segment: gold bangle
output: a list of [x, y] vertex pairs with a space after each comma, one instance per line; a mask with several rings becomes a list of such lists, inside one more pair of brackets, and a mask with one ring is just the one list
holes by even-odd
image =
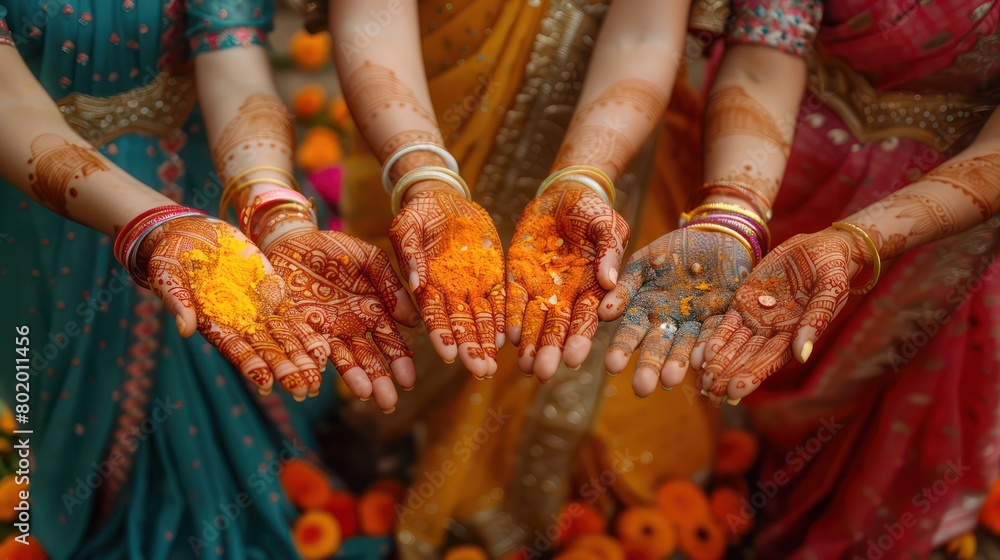
[[471, 191], [462, 177], [448, 168], [436, 166], [420, 166], [406, 173], [396, 182], [391, 194], [391, 208], [394, 216], [401, 211], [403, 196], [412, 185], [425, 180], [437, 180], [445, 183], [454, 188], [468, 200], [472, 199]]
[[834, 222], [831, 227], [849, 232], [861, 237], [868, 246], [871, 252], [873, 269], [872, 276], [865, 285], [859, 288], [851, 288], [850, 293], [854, 295], [862, 295], [871, 291], [874, 287], [879, 279], [881, 271], [881, 259], [876, 245], [868, 233], [864, 230], [856, 225], [844, 222]]
[[576, 174], [588, 177], [596, 181], [598, 185], [602, 188], [605, 200], [609, 205], [614, 206], [616, 198], [616, 193], [613, 180], [606, 173], [596, 167], [585, 165], [572, 165], [555, 171], [546, 178], [541, 184], [536, 192], [536, 197], [541, 196], [550, 187], [561, 179], [565, 180], [567, 176]]
[[225, 217], [227, 208], [232, 202], [235, 197], [245, 188], [257, 184], [275, 184], [289, 189], [294, 191], [296, 190], [282, 180], [267, 178], [258, 178], [246, 181], [233, 186], [236, 183], [231, 183], [223, 192], [220, 199], [219, 217]]
[[709, 188], [713, 186], [717, 186], [729, 188], [745, 194], [750, 199], [755, 199], [760, 207], [760, 214], [765, 221], [770, 221], [773, 215], [771, 207], [771, 202], [760, 192], [749, 185], [741, 182], [728, 180], [719, 180], [707, 183], [702, 186], [702, 189]]
[[252, 173], [259, 171], [272, 171], [277, 172], [283, 175], [288, 179], [290, 184], [289, 188], [297, 191], [301, 193], [301, 188], [293, 173], [285, 169], [274, 166], [259, 166], [244, 171], [231, 179], [227, 184], [228, 185], [236, 184], [239, 180]]
[[704, 231], [711, 231], [720, 232], [731, 236], [738, 240], [743, 245], [747, 252], [751, 263], [751, 268], [757, 264], [754, 250], [750, 243], [735, 231], [727, 227], [715, 224], [707, 224], [697, 224], [688, 226], [684, 229], [694, 229]]
[[691, 211], [681, 213], [681, 225], [690, 220], [705, 214], [709, 214], [713, 211], [724, 211], [742, 215], [760, 225], [765, 235], [768, 248], [771, 244], [771, 235], [768, 226], [761, 216], [756, 213], [736, 204], [722, 203], [708, 203], [700, 205]]

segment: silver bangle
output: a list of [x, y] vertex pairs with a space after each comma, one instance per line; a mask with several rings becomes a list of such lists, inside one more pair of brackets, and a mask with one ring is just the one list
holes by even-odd
[[433, 153], [439, 156], [444, 160], [446, 167], [456, 174], [459, 174], [459, 167], [456, 159], [449, 151], [440, 145], [429, 142], [413, 142], [402, 146], [395, 151], [386, 161], [381, 170], [381, 179], [382, 185], [386, 193], [391, 195], [394, 188], [393, 184], [390, 180], [390, 176], [392, 168], [402, 157], [408, 154], [419, 151], [425, 151]]

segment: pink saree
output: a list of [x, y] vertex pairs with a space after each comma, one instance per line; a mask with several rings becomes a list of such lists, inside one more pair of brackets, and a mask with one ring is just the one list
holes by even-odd
[[[764, 444], [755, 514], [760, 531], [755, 544], [760, 558], [917, 558], [976, 525], [979, 508], [1000, 467], [1000, 268], [994, 260], [1000, 246], [1000, 215], [986, 223], [948, 239], [906, 253], [885, 266], [877, 288], [865, 296], [855, 296], [818, 343], [808, 364], [790, 363], [745, 400]], [[818, 230], [908, 184], [969, 143], [994, 107], [1000, 76], [999, 2], [976, 0], [835, 0], [824, 5], [806, 0], [736, 0], [732, 40], [765, 43], [795, 54], [814, 53], [811, 86], [800, 111], [792, 154], [771, 224], [776, 243], [798, 233]], [[814, 42], [802, 45], [800, 29], [819, 28]], [[806, 19], [822, 12], [822, 23]]]

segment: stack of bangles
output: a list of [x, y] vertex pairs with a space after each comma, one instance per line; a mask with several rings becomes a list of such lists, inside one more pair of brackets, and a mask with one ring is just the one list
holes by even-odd
[[[260, 238], [273, 231], [278, 223], [289, 217], [300, 217], [317, 223], [314, 203], [301, 194], [301, 187], [291, 172], [276, 166], [259, 166], [244, 171], [228, 182], [220, 198], [220, 216], [225, 216], [229, 206], [237, 201], [240, 194], [246, 189], [257, 184], [277, 185], [278, 187], [256, 196], [244, 206], [243, 210], [238, 215], [238, 222], [241, 229], [252, 242], [256, 243]], [[247, 176], [260, 171], [273, 172], [284, 176], [288, 181], [266, 176], [243, 181]]]
[[557, 170], [548, 176], [540, 185], [536, 193], [536, 197], [540, 196], [553, 185], [563, 182], [575, 182], [583, 185], [595, 191], [611, 206], [615, 206], [616, 193], [613, 181], [606, 173], [596, 167], [584, 165], [573, 165]]
[[689, 209], [697, 206], [710, 196], [715, 195], [725, 195], [743, 199], [753, 207], [766, 224], [771, 219], [773, 214], [771, 204], [768, 198], [748, 184], [735, 181], [721, 180], [705, 184], [694, 193], [687, 203]]
[[[471, 191], [464, 179], [459, 174], [459, 169], [456, 159], [442, 146], [428, 142], [413, 142], [402, 146], [387, 158], [382, 168], [381, 178], [383, 187], [390, 197], [393, 216], [401, 211], [403, 198], [408, 189], [419, 182], [430, 180], [442, 182], [452, 187], [467, 199], [472, 200]], [[418, 151], [424, 151], [436, 154], [445, 162], [446, 166], [422, 166], [414, 168], [403, 175], [393, 184], [390, 177], [392, 168], [403, 156]]]
[[221, 222], [222, 220], [208, 216], [202, 211], [178, 205], [167, 205], [153, 208], [142, 213], [131, 220], [117, 235], [113, 247], [113, 253], [115, 257], [126, 269], [132, 277], [136, 284], [144, 288], [149, 288], [148, 267], [148, 255], [139, 250], [146, 239], [153, 230], [169, 221], [184, 217], [199, 216], [206, 220]]
[[725, 233], [734, 237], [745, 247], [751, 259], [751, 266], [755, 266], [767, 252], [771, 243], [771, 235], [764, 219], [756, 213], [736, 204], [718, 203], [707, 203], [681, 214], [680, 226], [684, 228]]

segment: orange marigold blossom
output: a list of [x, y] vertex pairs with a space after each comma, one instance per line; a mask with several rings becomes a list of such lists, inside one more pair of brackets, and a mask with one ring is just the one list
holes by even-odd
[[17, 427], [14, 417], [13, 413], [7, 408], [0, 416], [0, 428], [3, 432], [8, 434], [12, 434]]
[[358, 516], [360, 529], [363, 534], [371, 536], [382, 536], [393, 533], [396, 499], [390, 494], [382, 490], [369, 490], [360, 496], [358, 503]]
[[332, 492], [329, 480], [323, 471], [309, 462], [298, 459], [294, 459], [283, 467], [279, 477], [281, 485], [291, 503], [302, 509], [322, 508], [329, 502]]
[[712, 491], [709, 499], [712, 515], [721, 526], [729, 529], [728, 533], [734, 538], [747, 533], [752, 527], [752, 519], [747, 517], [743, 513], [743, 498], [738, 491], [727, 487], [718, 487]]
[[342, 540], [340, 528], [335, 518], [326, 511], [318, 510], [308, 510], [301, 515], [294, 524], [292, 537], [299, 554], [306, 560], [325, 560], [334, 554], [340, 547]]
[[626, 553], [622, 545], [610, 536], [603, 534], [583, 534], [574, 539], [570, 545], [568, 550], [575, 551], [586, 551], [596, 556], [602, 560], [626, 560]]
[[705, 516], [709, 511], [708, 501], [702, 488], [688, 479], [678, 478], [663, 483], [657, 490], [655, 500], [661, 511], [675, 524], [682, 524]]
[[342, 146], [339, 138], [333, 130], [322, 126], [317, 126], [310, 129], [305, 135], [296, 152], [296, 162], [306, 173], [312, 173], [338, 164], [342, 158]]
[[347, 492], [339, 491], [336, 490], [331, 493], [330, 498], [323, 509], [334, 516], [337, 520], [340, 526], [342, 538], [347, 540], [358, 532], [357, 502], [353, 495]]
[[382, 478], [372, 483], [367, 490], [378, 490], [383, 491], [389, 494], [398, 501], [405, 491], [403, 484], [399, 481], [393, 478]]
[[726, 533], [717, 523], [712, 516], [709, 514], [678, 527], [678, 543], [681, 550], [689, 560], [720, 560], [724, 556], [727, 545]]
[[720, 475], [741, 474], [747, 471], [755, 462], [758, 452], [758, 442], [752, 434], [744, 430], [736, 429], [731, 429], [723, 432], [718, 441], [715, 464], [715, 473]]
[[27, 485], [17, 484], [15, 475], [11, 474], [0, 480], [0, 521], [8, 522], [14, 520], [17, 513], [14, 509], [21, 502], [21, 492], [29, 490]]
[[328, 115], [333, 123], [341, 126], [345, 126], [351, 118], [350, 112], [345, 99], [342, 95], [336, 97], [330, 102], [328, 110]]
[[460, 545], [448, 549], [441, 560], [489, 560], [489, 557], [483, 549], [474, 545]]
[[317, 115], [323, 108], [326, 103], [326, 91], [322, 86], [315, 84], [311, 84], [302, 87], [293, 95], [293, 109], [296, 117], [302, 119], [310, 119]]
[[992, 485], [985, 501], [981, 508], [979, 518], [980, 524], [994, 535], [1000, 535], [1000, 479], [997, 479]]
[[635, 550], [646, 554], [653, 558], [659, 559], [667, 556], [675, 550], [677, 544], [675, 531], [671, 522], [659, 509], [650, 507], [636, 507], [627, 509], [620, 514], [616, 522], [616, 533], [627, 551]]
[[599, 534], [605, 531], [607, 523], [604, 514], [595, 506], [586, 502], [574, 501], [567, 504], [563, 509], [560, 519], [564, 519], [568, 522], [558, 525], [559, 531], [556, 541], [564, 545], [573, 542], [579, 536], [589, 534]]
[[328, 63], [330, 58], [331, 38], [330, 34], [326, 32], [311, 34], [301, 28], [292, 35], [289, 46], [290, 54], [295, 65], [299, 70], [312, 71], [323, 69]]
[[34, 536], [27, 536], [27, 544], [23, 544], [15, 539], [16, 535], [9, 535], [0, 545], [0, 558], [8, 560], [46, 560], [50, 558]]

